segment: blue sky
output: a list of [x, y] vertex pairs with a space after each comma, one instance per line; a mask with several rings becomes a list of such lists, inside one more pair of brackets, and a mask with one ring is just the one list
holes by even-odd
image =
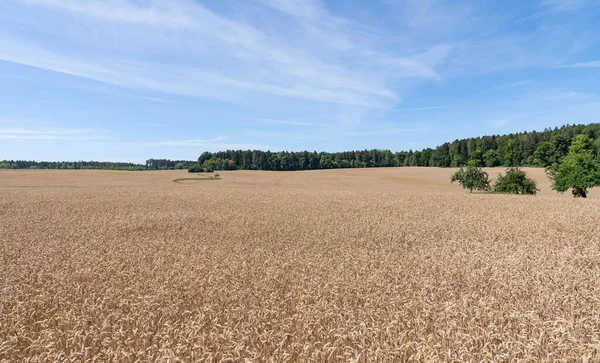
[[148, 158], [194, 159], [204, 150], [246, 149], [339, 151], [383, 147], [394, 151], [432, 147], [457, 138], [533, 130], [565, 124], [600, 122], [600, 0], [468, 1], [402, 0], [247, 0], [243, 1], [213, 0], [0, 0], [0, 159], [144, 161]]

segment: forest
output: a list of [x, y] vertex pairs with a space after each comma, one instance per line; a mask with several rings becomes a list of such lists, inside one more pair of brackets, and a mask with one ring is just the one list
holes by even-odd
[[600, 123], [584, 125], [567, 125], [538, 132], [534, 131], [503, 135], [495, 135], [463, 139], [445, 143], [435, 148], [428, 148], [418, 151], [408, 151], [394, 152], [379, 149], [330, 153], [313, 151], [289, 152], [275, 152], [255, 150], [231, 150], [213, 153], [205, 152], [200, 156], [196, 165], [191, 167], [189, 171], [232, 170], [240, 169], [247, 170], [274, 170], [278, 171], [347, 168], [406, 166], [458, 167], [467, 165], [491, 167], [502, 166], [527, 166], [546, 167], [559, 162], [567, 155], [573, 138], [577, 135], [584, 134], [594, 140], [596, 149], [600, 151]]
[[162, 159], [148, 159], [145, 164], [141, 164], [121, 162], [78, 161], [72, 162], [62, 161], [58, 162], [14, 160], [6, 160], [0, 161], [0, 169], [87, 169], [110, 170], [126, 170], [130, 171], [153, 170], [168, 170], [187, 169], [192, 165], [196, 165], [195, 161], [174, 160]]
[[266, 170], [283, 171], [346, 168], [355, 168], [411, 166], [456, 167], [468, 165], [489, 167], [504, 166], [526, 166], [547, 167], [561, 161], [567, 154], [572, 141], [576, 135], [584, 134], [593, 139], [597, 150], [600, 150], [600, 122], [586, 125], [568, 125], [538, 132], [534, 131], [503, 135], [495, 135], [463, 139], [445, 143], [435, 148], [395, 152], [377, 149], [328, 153], [312, 151], [289, 152], [285, 151], [277, 152], [254, 150], [230, 150], [213, 153], [204, 151], [197, 161], [158, 159], [148, 159], [145, 164], [89, 161], [65, 162], [10, 161], [6, 160], [0, 161], [0, 169], [94, 169], [117, 170], [166, 170], [187, 169], [191, 171], [234, 170]]

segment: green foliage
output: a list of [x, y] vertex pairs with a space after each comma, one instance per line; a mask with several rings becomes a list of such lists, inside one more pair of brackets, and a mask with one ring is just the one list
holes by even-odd
[[577, 135], [570, 146], [568, 155], [564, 158], [560, 164], [555, 164], [547, 168], [546, 172], [552, 183], [552, 189], [562, 193], [571, 188], [574, 197], [579, 197], [586, 198], [588, 189], [596, 186], [600, 186], [600, 162], [596, 157], [596, 152], [593, 140], [586, 135]]
[[588, 135], [582, 134], [574, 137], [572, 142], [569, 148], [569, 155], [580, 154], [588, 154], [592, 155], [595, 154], [595, 150], [594, 141]]
[[190, 173], [194, 173], [205, 172], [205, 169], [201, 166], [196, 164], [194, 165], [193, 165], [188, 168], [188, 172]]
[[203, 165], [206, 161], [211, 159], [213, 156], [211, 152], [206, 151], [202, 153], [198, 160], [198, 164], [201, 165]]
[[564, 158], [562, 163], [553, 165], [547, 169], [547, 174], [552, 182], [552, 189], [562, 193], [572, 188], [572, 194], [576, 197], [587, 197], [587, 193], [588, 189], [596, 186], [600, 186], [600, 166], [598, 161], [591, 154], [585, 153], [580, 154], [571, 154]]
[[130, 163], [124, 162], [106, 162], [92, 161], [56, 162], [40, 161], [12, 160], [10, 161], [6, 160], [0, 161], [0, 168], [19, 169], [67, 169], [71, 170], [84, 169], [111, 170], [125, 170], [129, 171], [152, 170], [172, 170], [178, 168], [186, 169], [194, 163], [189, 161], [161, 159], [148, 159], [145, 164]]
[[209, 160], [217, 160], [212, 166], [214, 170], [240, 169], [253, 170], [299, 170], [401, 166], [459, 167], [467, 165], [493, 167], [503, 165], [508, 167], [515, 166], [534, 166], [545, 167], [561, 161], [568, 154], [569, 146], [576, 135], [585, 134], [590, 138], [600, 154], [600, 123], [585, 125], [567, 125], [559, 128], [505, 135], [495, 135], [457, 140], [445, 143], [435, 148], [428, 148], [417, 151], [410, 150], [393, 153], [389, 150], [364, 150], [330, 153], [313, 151], [287, 152], [275, 152], [255, 150], [230, 150], [211, 153], [205, 152], [199, 159], [201, 166]]
[[452, 167], [458, 167], [462, 165], [463, 164], [462, 159], [463, 158], [459, 155], [455, 155], [452, 157], [452, 161], [450, 165]]
[[515, 146], [516, 144], [514, 139], [509, 139], [504, 145], [502, 149], [502, 152], [503, 166], [512, 166], [516, 164], [518, 164], [515, 155]]
[[499, 160], [497, 151], [493, 149], [490, 149], [483, 154], [483, 159], [486, 167], [495, 167], [499, 165]]
[[209, 177], [191, 178], [182, 178], [173, 180], [173, 182], [181, 184], [184, 182], [189, 181], [195, 181], [214, 180], [220, 180], [220, 178], [219, 177], [211, 176]]
[[472, 190], [486, 191], [490, 190], [490, 183], [488, 174], [480, 168], [475, 166], [469, 166], [466, 168], [460, 168], [456, 173], [451, 176], [451, 181], [453, 184], [456, 180], [464, 188], [469, 190], [472, 194]]
[[160, 170], [187, 169], [195, 163], [191, 161], [174, 160], [164, 159], [147, 159], [146, 162], [145, 167], [138, 170]]
[[499, 175], [494, 184], [493, 191], [499, 193], [524, 194], [528, 194], [535, 195], [538, 191], [536, 182], [532, 179], [527, 177], [526, 173], [517, 167], [512, 167], [507, 169], [505, 176]]
[[122, 170], [167, 170], [183, 168], [193, 172], [220, 170], [310, 170], [314, 169], [412, 166], [458, 167], [467, 165], [493, 167], [501, 165], [510, 166], [535, 166], [546, 167], [562, 161], [567, 155], [572, 142], [577, 135], [586, 135], [587, 139], [582, 139], [575, 143], [576, 154], [582, 150], [592, 150], [596, 158], [600, 158], [600, 123], [585, 125], [567, 125], [559, 128], [505, 135], [495, 135], [464, 139], [447, 142], [435, 148], [428, 148], [417, 151], [401, 151], [393, 153], [389, 150], [362, 150], [331, 153], [311, 151], [287, 152], [275, 152], [256, 150], [230, 150], [213, 153], [207, 151], [202, 153], [196, 162], [161, 159], [148, 159], [145, 164], [103, 162], [40, 162], [19, 160], [15, 161], [0, 160], [0, 168], [25, 169], [35, 167], [41, 169], [99, 169]]
[[555, 156], [556, 150], [553, 144], [548, 141], [544, 141], [539, 144], [533, 155], [534, 159], [534, 165], [539, 166], [545, 167], [544, 166], [550, 165], [555, 162]]

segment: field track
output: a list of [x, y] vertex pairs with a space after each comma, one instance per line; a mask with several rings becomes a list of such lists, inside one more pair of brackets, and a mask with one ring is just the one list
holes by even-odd
[[[133, 172], [110, 171], [0, 170], [0, 362], [51, 361], [180, 362], [203, 361], [345, 362], [350, 361], [600, 361], [600, 190], [593, 190], [586, 201], [552, 191], [543, 169], [524, 169], [538, 181], [541, 191], [537, 197], [469, 193], [449, 181], [453, 169], [421, 168], [384, 168], [278, 172], [244, 171], [220, 172], [222, 179], [173, 183], [174, 179], [205, 176], [179, 171]], [[492, 178], [504, 169], [487, 170]]]

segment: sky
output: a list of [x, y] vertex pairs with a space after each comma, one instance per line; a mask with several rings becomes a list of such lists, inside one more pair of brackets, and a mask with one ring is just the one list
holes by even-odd
[[0, 159], [68, 161], [85, 160], [143, 162], [148, 158], [195, 159], [203, 152], [236, 149], [341, 151], [363, 149], [417, 150], [461, 138], [535, 130], [567, 124], [600, 122], [600, 0], [458, 1], [416, 0], [62, 0], [0, 0]]

